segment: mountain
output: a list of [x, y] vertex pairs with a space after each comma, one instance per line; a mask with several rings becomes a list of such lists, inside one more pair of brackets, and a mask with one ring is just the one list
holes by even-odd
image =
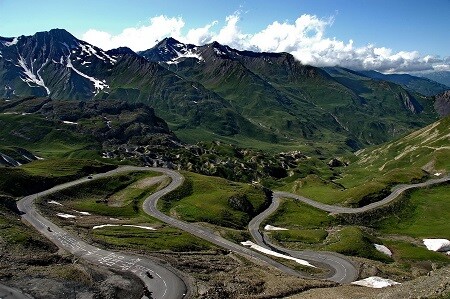
[[418, 73], [417, 76], [424, 77], [445, 85], [450, 88], [450, 71], [436, 71], [432, 72]]
[[278, 135], [278, 141], [322, 140], [326, 143], [340, 144], [355, 148], [368, 144], [379, 143], [407, 132], [411, 129], [426, 125], [436, 119], [432, 100], [390, 82], [373, 80], [363, 75], [353, 75], [348, 78], [342, 75], [332, 76], [322, 69], [302, 64], [287, 53], [259, 53], [248, 51], [240, 51], [215, 42], [203, 46], [185, 45], [171, 38], [161, 41], [154, 48], [138, 53], [150, 61], [156, 62], [186, 79], [198, 82], [227, 100], [234, 109], [251, 122]]
[[32, 36], [22, 36], [15, 38], [0, 38], [0, 85], [4, 86], [4, 97], [12, 99], [27, 96], [48, 96], [54, 99], [64, 99], [84, 101], [97, 100], [121, 100], [146, 103], [154, 108], [156, 114], [162, 116], [179, 138], [188, 142], [196, 142], [202, 140], [220, 140], [230, 143], [237, 143], [245, 147], [315, 151], [321, 154], [329, 152], [345, 152], [373, 144], [384, 142], [430, 123], [438, 117], [433, 107], [434, 99], [410, 91], [394, 83], [372, 79], [343, 70], [331, 74], [323, 69], [302, 64], [287, 53], [260, 53], [236, 50], [216, 42], [202, 46], [181, 43], [172, 38], [164, 39], [153, 48], [136, 54], [128, 48], [121, 48], [105, 51], [78, 39], [65, 30], [55, 29], [48, 32], [39, 32]]
[[372, 71], [358, 71], [362, 74], [370, 78], [374, 79], [387, 81], [395, 83], [401, 85], [410, 90], [427, 96], [432, 96], [443, 92], [450, 89], [447, 85], [442, 84], [427, 78], [418, 77], [407, 74], [383, 74], [379, 72], [370, 70]]
[[[0, 38], [0, 85], [4, 87], [4, 97], [8, 98], [32, 96], [49, 96], [55, 99], [89, 100], [96, 99], [112, 99], [144, 102], [153, 106], [157, 112], [175, 127], [199, 128], [224, 136], [236, 134], [238, 125], [252, 131], [252, 125], [236, 113], [224, 99], [195, 82], [191, 82], [160, 66], [143, 58], [127, 48], [114, 49], [106, 52], [98, 48], [76, 38], [67, 31], [60, 29], [55, 29], [48, 32], [39, 32], [32, 36], [22, 36], [15, 38]], [[266, 135], [256, 128], [255, 133], [260, 136]]]

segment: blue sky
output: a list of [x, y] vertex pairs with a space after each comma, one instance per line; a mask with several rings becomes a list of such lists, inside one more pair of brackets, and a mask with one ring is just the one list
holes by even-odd
[[[307, 63], [322, 65], [337, 63], [352, 66], [351, 59], [360, 59], [356, 66], [376, 66], [385, 71], [396, 71], [396, 64], [402, 64], [404, 69], [419, 70], [426, 67], [423, 61], [432, 61], [444, 68], [450, 55], [450, 0], [429, 0], [425, 1], [409, 0], [285, 0], [275, 1], [249, 0], [207, 1], [201, 0], [189, 1], [133, 0], [123, 1], [109, 0], [71, 1], [39, 0], [0, 0], [0, 36], [10, 36], [29, 35], [54, 28], [64, 28], [76, 36], [101, 47], [128, 46], [135, 50], [142, 50], [169, 33], [186, 42], [205, 42], [217, 39], [237, 48], [246, 48], [255, 50], [286, 51]], [[298, 26], [304, 26], [315, 34], [314, 38], [305, 40], [295, 37], [303, 32]], [[276, 27], [281, 31], [289, 32], [289, 36], [277, 35], [275, 25], [271, 31], [266, 29], [275, 22], [286, 25]], [[135, 38], [127, 38], [127, 29], [134, 29]], [[203, 28], [209, 24], [208, 28], [188, 35], [189, 30]], [[262, 40], [278, 42], [284, 38], [284, 43], [269, 45]], [[303, 14], [309, 18], [304, 17], [296, 28], [292, 27]], [[409, 60], [417, 60], [412, 68], [404, 62]], [[154, 29], [174, 27], [166, 32]], [[325, 54], [331, 55], [322, 61], [318, 61]], [[148, 43], [141, 43], [145, 39], [148, 34]], [[308, 52], [308, 47], [317, 49]], [[165, 19], [155, 19], [163, 15]], [[309, 32], [305, 37], [311, 37]]]

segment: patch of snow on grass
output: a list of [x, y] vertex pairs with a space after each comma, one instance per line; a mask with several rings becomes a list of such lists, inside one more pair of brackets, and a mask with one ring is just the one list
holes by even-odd
[[106, 227], [121, 226], [118, 224], [105, 224], [101, 225], [95, 226], [91, 229], [97, 229], [105, 227]]
[[92, 214], [88, 212], [73, 210], [76, 212], [82, 215], [86, 215], [87, 216]]
[[134, 225], [124, 225], [122, 226], [128, 227], [132, 227], [144, 229], [149, 230], [157, 230], [151, 227], [144, 226]]
[[369, 277], [364, 279], [352, 282], [352, 284], [368, 287], [375, 288], [382, 288], [394, 285], [401, 284], [392, 280], [379, 277], [375, 276], [372, 277]]
[[289, 229], [278, 227], [277, 227], [270, 225], [266, 225], [264, 228], [264, 230], [269, 231], [284, 231]]
[[379, 244], [374, 244], [374, 245], [376, 249], [376, 250], [389, 256], [392, 256], [392, 251], [391, 253], [390, 249], [383, 245]]
[[63, 206], [64, 205], [56, 201], [52, 200], [47, 202], [50, 204], [59, 205], [59, 206]]
[[240, 243], [245, 246], [250, 246], [250, 248], [263, 253], [274, 256], [290, 260], [292, 260], [302, 265], [311, 267], [316, 268], [315, 266], [304, 260], [296, 258], [286, 255], [270, 250], [256, 244], [251, 241], [248, 241]]
[[443, 173], [436, 173], [433, 175], [438, 176], [439, 176]]
[[426, 246], [428, 250], [435, 251], [443, 252], [448, 251], [450, 250], [450, 241], [446, 239], [423, 239], [423, 242], [425, 246]]
[[[122, 226], [127, 227], [132, 227], [144, 229], [149, 230], [157, 230], [151, 227], [135, 225], [129, 225], [111, 224], [105, 224], [103, 225], [94, 226], [92, 229], [96, 229], [106, 227]], [[113, 219], [116, 220], [118, 219]], [[110, 219], [112, 219], [111, 217]]]
[[79, 123], [68, 121], [61, 121], [65, 124], [76, 125]]
[[57, 216], [63, 218], [69, 219], [70, 218], [76, 218], [76, 216], [74, 215], [62, 213], [57, 213]]

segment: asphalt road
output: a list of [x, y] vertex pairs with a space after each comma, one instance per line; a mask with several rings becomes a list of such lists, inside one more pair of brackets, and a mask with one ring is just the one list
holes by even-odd
[[329, 274], [325, 278], [332, 281], [340, 283], [349, 283], [357, 279], [358, 275], [358, 270], [349, 259], [339, 254], [328, 252], [302, 251], [297, 251], [291, 250], [274, 245], [268, 240], [260, 230], [261, 223], [271, 214], [276, 211], [279, 206], [280, 201], [280, 197], [274, 196], [271, 205], [264, 211], [251, 220], [248, 226], [249, 232], [257, 244], [268, 249], [275, 250], [297, 258], [307, 260], [313, 264], [327, 268], [329, 270]]
[[[83, 259], [93, 264], [106, 266], [113, 269], [132, 272], [142, 280], [152, 294], [152, 298], [183, 298], [187, 291], [186, 285], [182, 279], [169, 269], [145, 258], [131, 255], [104, 250], [89, 244], [85, 242], [76, 236], [70, 234], [44, 217], [37, 210], [33, 200], [38, 198], [66, 188], [90, 181], [87, 177], [78, 180], [57, 186], [48, 190], [22, 198], [17, 204], [19, 210], [23, 212], [22, 219], [31, 224], [33, 227], [59, 247], [68, 251], [74, 255]], [[106, 173], [94, 175], [92, 179], [96, 179], [130, 171], [148, 171], [153, 169], [142, 167], [131, 167], [125, 166]], [[150, 273], [153, 278], [149, 278]]]
[[264, 211], [251, 220], [249, 224], [249, 229], [250, 233], [258, 245], [262, 246], [269, 249], [274, 249], [285, 253], [297, 258], [303, 259], [313, 263], [318, 263], [325, 264], [331, 271], [327, 279], [341, 283], [348, 283], [354, 281], [358, 275], [358, 270], [347, 257], [331, 252], [297, 251], [291, 250], [274, 245], [266, 238], [260, 229], [261, 223], [278, 208], [281, 198], [292, 198], [303, 202], [324, 211], [337, 214], [342, 213], [359, 213], [368, 211], [380, 207], [389, 203], [399, 196], [403, 192], [412, 188], [419, 188], [441, 183], [445, 182], [450, 180], [450, 176], [446, 176], [440, 178], [432, 179], [422, 183], [414, 184], [407, 184], [395, 186], [390, 194], [380, 201], [358, 208], [352, 208], [342, 207], [324, 204], [302, 196], [286, 192], [276, 191], [273, 194], [273, 199], [271, 205]]
[[311, 276], [294, 270], [280, 263], [273, 260], [267, 256], [225, 239], [219, 236], [206, 228], [179, 220], [172, 218], [161, 212], [157, 208], [157, 202], [160, 197], [177, 188], [183, 183], [184, 177], [179, 173], [175, 171], [163, 168], [149, 168], [151, 169], [165, 174], [171, 178], [171, 183], [165, 188], [149, 196], [144, 202], [143, 207], [145, 212], [150, 215], [170, 225], [180, 229], [223, 248], [251, 259], [260, 264], [274, 267], [285, 273], [299, 277], [310, 278]]
[[399, 196], [403, 192], [409, 189], [426, 187], [435, 184], [439, 184], [450, 180], [450, 176], [448, 175], [440, 178], [432, 179], [422, 183], [412, 184], [406, 184], [398, 185], [392, 188], [391, 192], [388, 196], [381, 200], [362, 207], [356, 208], [342, 207], [324, 204], [302, 196], [286, 192], [276, 191], [273, 195], [274, 198], [293, 198], [300, 201], [324, 211], [332, 213], [339, 214], [352, 213], [352, 214], [364, 212], [380, 207], [389, 203]]

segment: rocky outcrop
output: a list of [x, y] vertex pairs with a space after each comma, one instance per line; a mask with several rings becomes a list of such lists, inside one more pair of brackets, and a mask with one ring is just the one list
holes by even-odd
[[434, 107], [438, 114], [442, 117], [444, 117], [450, 114], [450, 90], [448, 90], [443, 93], [436, 96], [435, 99]]

